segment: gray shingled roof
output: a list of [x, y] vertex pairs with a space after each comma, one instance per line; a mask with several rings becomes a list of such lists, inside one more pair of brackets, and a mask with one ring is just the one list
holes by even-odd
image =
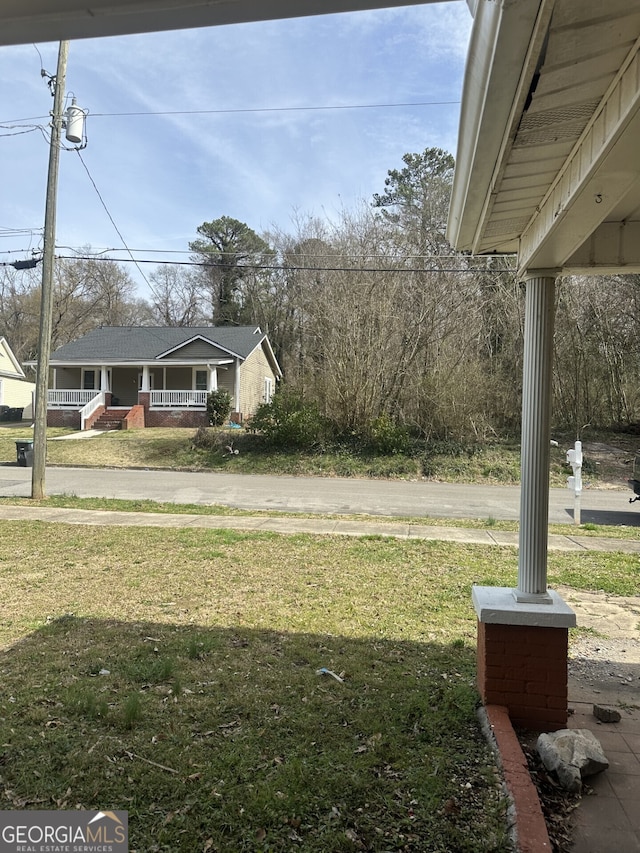
[[160, 355], [198, 336], [202, 337], [233, 355], [245, 359], [266, 337], [256, 326], [234, 327], [129, 327], [102, 327], [94, 329], [81, 338], [63, 346], [51, 354], [51, 365], [67, 363], [85, 363], [152, 362]]

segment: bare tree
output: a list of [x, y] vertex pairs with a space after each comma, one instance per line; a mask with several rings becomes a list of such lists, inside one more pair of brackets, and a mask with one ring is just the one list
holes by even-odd
[[157, 322], [167, 326], [188, 326], [197, 325], [204, 321], [203, 305], [204, 297], [201, 288], [201, 282], [197, 274], [190, 270], [175, 265], [165, 264], [157, 267], [150, 275], [151, 291], [152, 298], [151, 303], [152, 315]]
[[40, 312], [38, 270], [17, 271], [9, 267], [1, 267], [0, 272], [0, 335], [6, 338], [19, 361], [25, 360], [36, 355]]

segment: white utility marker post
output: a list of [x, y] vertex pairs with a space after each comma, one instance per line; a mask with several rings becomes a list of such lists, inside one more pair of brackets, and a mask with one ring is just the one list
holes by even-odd
[[566, 452], [566, 460], [573, 470], [573, 475], [567, 478], [567, 487], [574, 492], [574, 525], [581, 525], [581, 504], [582, 478], [582, 465], [583, 461], [582, 448], [582, 444], [580, 440], [576, 440], [574, 447]]

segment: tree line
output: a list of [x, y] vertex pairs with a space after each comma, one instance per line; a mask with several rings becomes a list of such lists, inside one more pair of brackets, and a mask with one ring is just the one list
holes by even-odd
[[[268, 334], [284, 373], [287, 391], [328, 421], [339, 434], [363, 435], [381, 423], [431, 438], [466, 440], [518, 434], [520, 418], [525, 287], [516, 278], [513, 257], [472, 258], [452, 250], [444, 236], [455, 161], [447, 152], [434, 148], [404, 156], [402, 168], [389, 170], [382, 192], [331, 222], [300, 215], [288, 231], [274, 229], [261, 234], [227, 215], [200, 225], [189, 247], [192, 265], [160, 264], [149, 274], [149, 298], [140, 298], [129, 272], [119, 262], [92, 257], [89, 249], [79, 258], [57, 260], [52, 343], [54, 349], [99, 325], [258, 325]], [[606, 277], [567, 277], [558, 281], [553, 392], [553, 426], [578, 433], [583, 426], [628, 428], [639, 420], [640, 276]], [[20, 360], [37, 357], [40, 288], [37, 270], [16, 270], [5, 265], [0, 272], [0, 330]]]

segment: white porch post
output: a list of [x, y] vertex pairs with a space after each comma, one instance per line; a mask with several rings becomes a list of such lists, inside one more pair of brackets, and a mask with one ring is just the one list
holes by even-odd
[[531, 270], [526, 275], [526, 310], [525, 323], [521, 446], [521, 486], [518, 584], [515, 594], [516, 601], [538, 603], [552, 602], [547, 589], [548, 523], [551, 395], [556, 270]]
[[148, 365], [143, 365], [142, 370], [142, 385], [141, 392], [150, 392], [150, 373]]
[[218, 383], [217, 370], [216, 366], [209, 365], [208, 369], [209, 371], [209, 375], [208, 388], [209, 392], [217, 391], [218, 387]]
[[239, 358], [236, 358], [235, 363], [234, 388], [234, 409], [236, 412], [240, 412], [240, 368], [241, 362]]
[[107, 366], [102, 365], [100, 369], [100, 391], [110, 391], [109, 384], [108, 370]]
[[485, 705], [498, 704], [506, 707], [513, 724], [532, 729], [555, 730], [566, 727], [568, 716], [568, 629], [576, 624], [576, 615], [555, 590], [547, 590], [547, 573], [550, 423], [555, 286], [556, 270], [531, 270], [526, 275], [526, 301], [521, 448], [521, 489], [518, 588], [474, 586], [472, 594], [478, 621], [477, 669], [479, 691]]

